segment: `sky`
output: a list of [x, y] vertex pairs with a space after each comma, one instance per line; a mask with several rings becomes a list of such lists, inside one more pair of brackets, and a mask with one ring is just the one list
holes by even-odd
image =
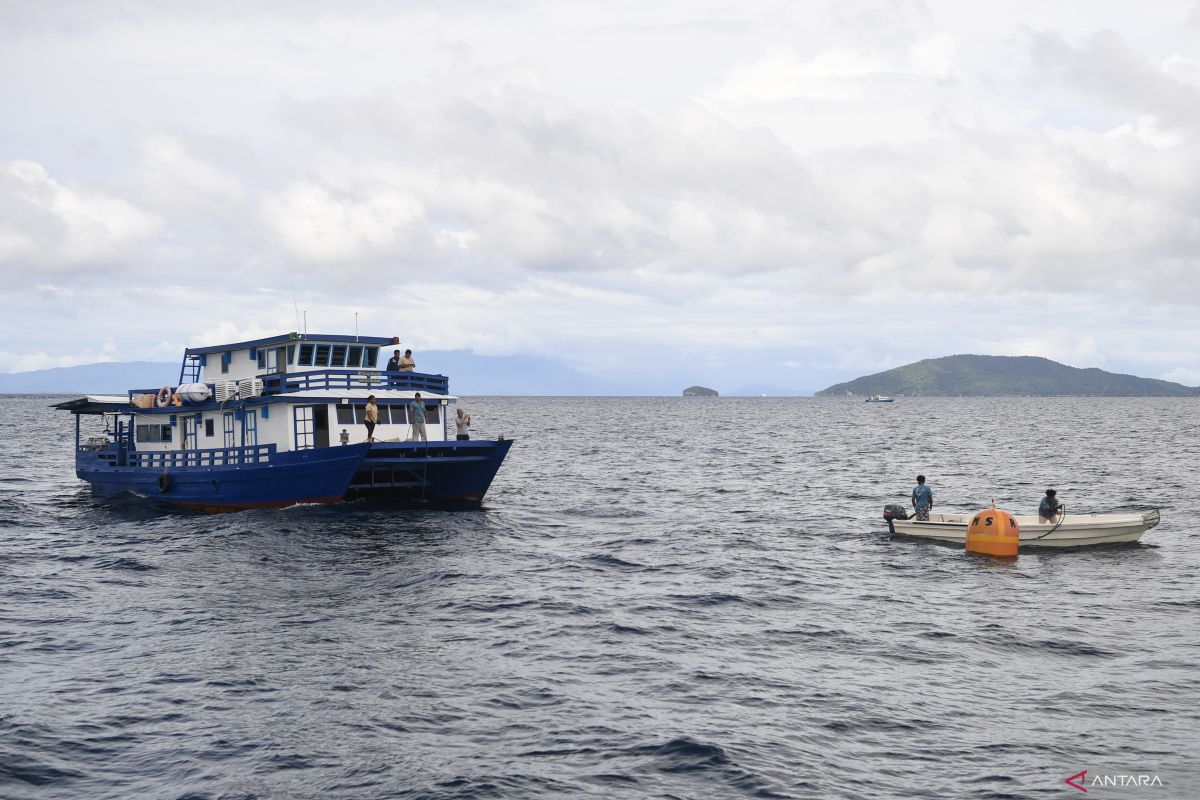
[[298, 330], [363, 334], [397, 336], [416, 351], [468, 349], [480, 354], [550, 358], [606, 380], [669, 394], [696, 383], [724, 389], [751, 384], [805, 391], [925, 358], [961, 353], [1044, 356], [1065, 363], [1200, 385], [1200, 2], [837, 0], [833, 2], [401, 2], [0, 2], [0, 373], [110, 360], [176, 360], [183, 348]]

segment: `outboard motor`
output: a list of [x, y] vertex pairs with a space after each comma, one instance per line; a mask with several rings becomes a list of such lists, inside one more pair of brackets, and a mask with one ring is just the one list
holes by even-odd
[[890, 533], [894, 535], [895, 533], [893, 522], [894, 519], [907, 520], [909, 516], [904, 506], [898, 503], [890, 503], [885, 505], [883, 513], [883, 517], [888, 524]]

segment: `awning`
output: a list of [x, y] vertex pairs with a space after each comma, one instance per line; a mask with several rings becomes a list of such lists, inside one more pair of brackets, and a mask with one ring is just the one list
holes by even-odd
[[100, 414], [133, 411], [132, 407], [127, 396], [113, 395], [90, 395], [54, 404], [50, 407], [60, 410], [69, 411], [76, 414]]

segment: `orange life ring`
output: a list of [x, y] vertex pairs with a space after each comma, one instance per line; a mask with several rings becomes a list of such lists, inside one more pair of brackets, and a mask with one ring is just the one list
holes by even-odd
[[155, 405], [160, 408], [164, 408], [171, 404], [172, 390], [167, 386], [162, 386], [158, 392], [155, 399]]

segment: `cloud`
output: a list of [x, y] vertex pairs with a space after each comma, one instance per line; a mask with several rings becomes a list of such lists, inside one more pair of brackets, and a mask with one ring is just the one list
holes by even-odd
[[28, 278], [30, 268], [58, 271], [116, 264], [121, 258], [131, 256], [135, 246], [152, 236], [160, 227], [161, 221], [131, 203], [107, 193], [64, 184], [50, 177], [43, 165], [29, 161], [12, 161], [0, 166], [0, 262], [6, 282], [15, 283]]
[[1029, 31], [1030, 51], [1041, 78], [1056, 81], [1112, 104], [1119, 108], [1153, 116], [1163, 124], [1193, 128], [1200, 124], [1200, 88], [1194, 84], [1187, 68], [1191, 60], [1169, 59], [1165, 69], [1154, 65], [1144, 56], [1134, 51], [1120, 35], [1113, 31], [1101, 31], [1091, 34], [1081, 44], [1073, 44], [1060, 32]]
[[[0, 154], [0, 269], [30, 292], [0, 305], [15, 323], [0, 344], [9, 353], [50, 351], [23, 328], [51, 317], [65, 352], [103, 323], [127, 358], [213, 337], [296, 328], [296, 305], [310, 311], [310, 329], [346, 330], [358, 309], [363, 329], [391, 331], [424, 348], [462, 347], [561, 356], [577, 365], [654, 374], [654, 352], [683, 363], [779, 369], [820, 386], [850, 373], [948, 352], [1036, 350], [1053, 358], [1131, 360], [1157, 372], [1194, 368], [1194, 357], [1157, 358], [1200, 306], [1199, 141], [1200, 56], [1191, 37], [1166, 28], [1163, 15], [1133, 14], [1116, 6], [966, 6], [945, 2], [832, 2], [820, 7], [754, 3], [715, 9], [672, 0], [656, 5], [353, 4], [333, 11], [311, 4], [258, 3], [251, 12], [131, 2], [118, 14], [25, 7], [5, 11], [3, 66], [24, 79], [0, 84], [9, 125]], [[980, 323], [984, 307], [1004, 309], [1004, 326]]]

